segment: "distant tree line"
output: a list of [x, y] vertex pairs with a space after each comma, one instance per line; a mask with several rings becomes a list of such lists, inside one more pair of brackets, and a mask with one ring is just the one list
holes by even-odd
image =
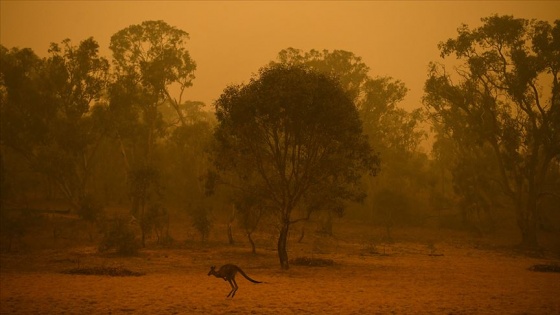
[[[430, 65], [422, 108], [411, 111], [398, 107], [408, 93], [404, 83], [391, 77], [371, 76], [371, 70], [360, 57], [346, 51], [284, 49], [245, 84], [226, 86], [210, 112], [203, 103], [184, 99], [195, 78], [196, 64], [187, 50], [188, 33], [160, 21], [148, 21], [122, 29], [110, 37], [111, 60], [99, 55], [99, 45], [92, 37], [75, 44], [68, 39], [50, 46], [47, 57], [41, 58], [28, 48], [0, 48], [0, 149], [2, 222], [13, 220], [6, 210], [23, 200], [64, 198], [81, 218], [92, 223], [99, 221], [107, 204], [126, 205], [140, 226], [142, 245], [151, 233], [160, 236], [168, 207], [177, 207], [187, 212], [204, 240], [212, 225], [211, 209], [218, 203], [232, 208], [231, 221], [238, 219], [255, 251], [251, 235], [259, 224], [274, 224], [278, 232], [278, 253], [281, 267], [288, 269], [287, 236], [296, 223], [316, 218], [323, 232], [332, 233], [333, 220], [344, 213], [385, 227], [390, 239], [392, 226], [422, 224], [431, 217], [460, 214], [459, 224], [484, 232], [492, 229], [502, 212], [496, 209], [512, 209], [521, 233], [523, 246], [538, 247], [538, 232], [543, 229], [558, 229], [560, 186], [560, 103], [558, 73], [560, 66], [560, 23], [492, 16], [481, 20], [483, 25], [473, 30], [465, 25], [458, 29], [458, 37], [440, 43], [441, 57], [452, 60], [454, 68], [435, 62]], [[427, 122], [435, 139], [430, 156], [419, 148], [427, 136]], [[17, 233], [9, 224], [2, 224], [2, 234]]]

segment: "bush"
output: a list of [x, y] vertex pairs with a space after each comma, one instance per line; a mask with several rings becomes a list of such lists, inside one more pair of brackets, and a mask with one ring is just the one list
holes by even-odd
[[209, 211], [206, 207], [202, 206], [194, 207], [194, 210], [190, 213], [192, 220], [192, 224], [195, 229], [200, 233], [202, 242], [206, 240], [210, 233], [213, 223], [211, 219]]
[[140, 245], [135, 235], [130, 226], [129, 220], [122, 217], [119, 217], [106, 223], [106, 224], [103, 228], [103, 237], [99, 249], [102, 252], [108, 251], [114, 249], [118, 255], [133, 255], [137, 253]]

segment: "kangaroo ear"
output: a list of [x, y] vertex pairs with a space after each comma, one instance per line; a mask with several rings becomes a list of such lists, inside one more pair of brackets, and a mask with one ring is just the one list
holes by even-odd
[[213, 264], [211, 267], [211, 270], [214, 270], [215, 268], [215, 266]]

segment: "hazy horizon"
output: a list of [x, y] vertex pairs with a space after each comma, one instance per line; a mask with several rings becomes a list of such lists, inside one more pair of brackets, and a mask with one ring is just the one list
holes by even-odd
[[196, 78], [192, 87], [186, 91], [185, 99], [201, 101], [210, 106], [227, 85], [247, 81], [258, 69], [274, 59], [280, 50], [290, 47], [305, 50], [346, 50], [360, 56], [371, 69], [370, 76], [389, 76], [404, 82], [409, 89], [408, 95], [401, 105], [408, 109], [420, 107], [423, 86], [429, 62], [439, 60], [438, 43], [456, 35], [456, 30], [463, 22], [471, 27], [479, 26], [481, 18], [494, 14], [552, 21], [558, 18], [560, 2], [544, 1], [487, 1], [483, 2], [453, 1], [444, 2], [416, 1], [381, 2], [375, 1], [251, 2], [145, 1], [87, 2], [47, 1], [0, 1], [0, 43], [6, 47], [30, 47], [40, 56], [47, 56], [48, 44], [69, 38], [75, 44], [93, 35], [100, 45], [100, 53], [110, 59], [109, 41], [111, 36], [123, 28], [149, 20], [162, 20], [191, 34], [186, 46], [197, 63]]

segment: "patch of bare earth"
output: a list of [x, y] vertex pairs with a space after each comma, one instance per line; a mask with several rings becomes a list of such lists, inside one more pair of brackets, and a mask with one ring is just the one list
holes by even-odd
[[[551, 261], [494, 251], [482, 250], [466, 246], [438, 245], [438, 255], [433, 256], [426, 246], [413, 243], [393, 243], [381, 252], [364, 251], [363, 246], [352, 244], [339, 244], [326, 254], [313, 254], [312, 258], [331, 259], [333, 263], [317, 267], [293, 264], [288, 271], [280, 271], [274, 250], [260, 250], [257, 256], [249, 254], [247, 248], [220, 246], [189, 248], [145, 250], [138, 256], [127, 258], [98, 254], [91, 248], [1, 255], [0, 289], [0, 314], [284, 314], [560, 314], [560, 273], [531, 271], [529, 267], [540, 264], [551, 265]], [[234, 299], [226, 298], [230, 288], [227, 282], [207, 275], [210, 264], [235, 263], [242, 267], [249, 276], [265, 283], [253, 284], [237, 275], [239, 290]], [[130, 270], [143, 275], [131, 277], [63, 273], [68, 270], [80, 270]], [[290, 256], [296, 258], [300, 253], [294, 245]]]

